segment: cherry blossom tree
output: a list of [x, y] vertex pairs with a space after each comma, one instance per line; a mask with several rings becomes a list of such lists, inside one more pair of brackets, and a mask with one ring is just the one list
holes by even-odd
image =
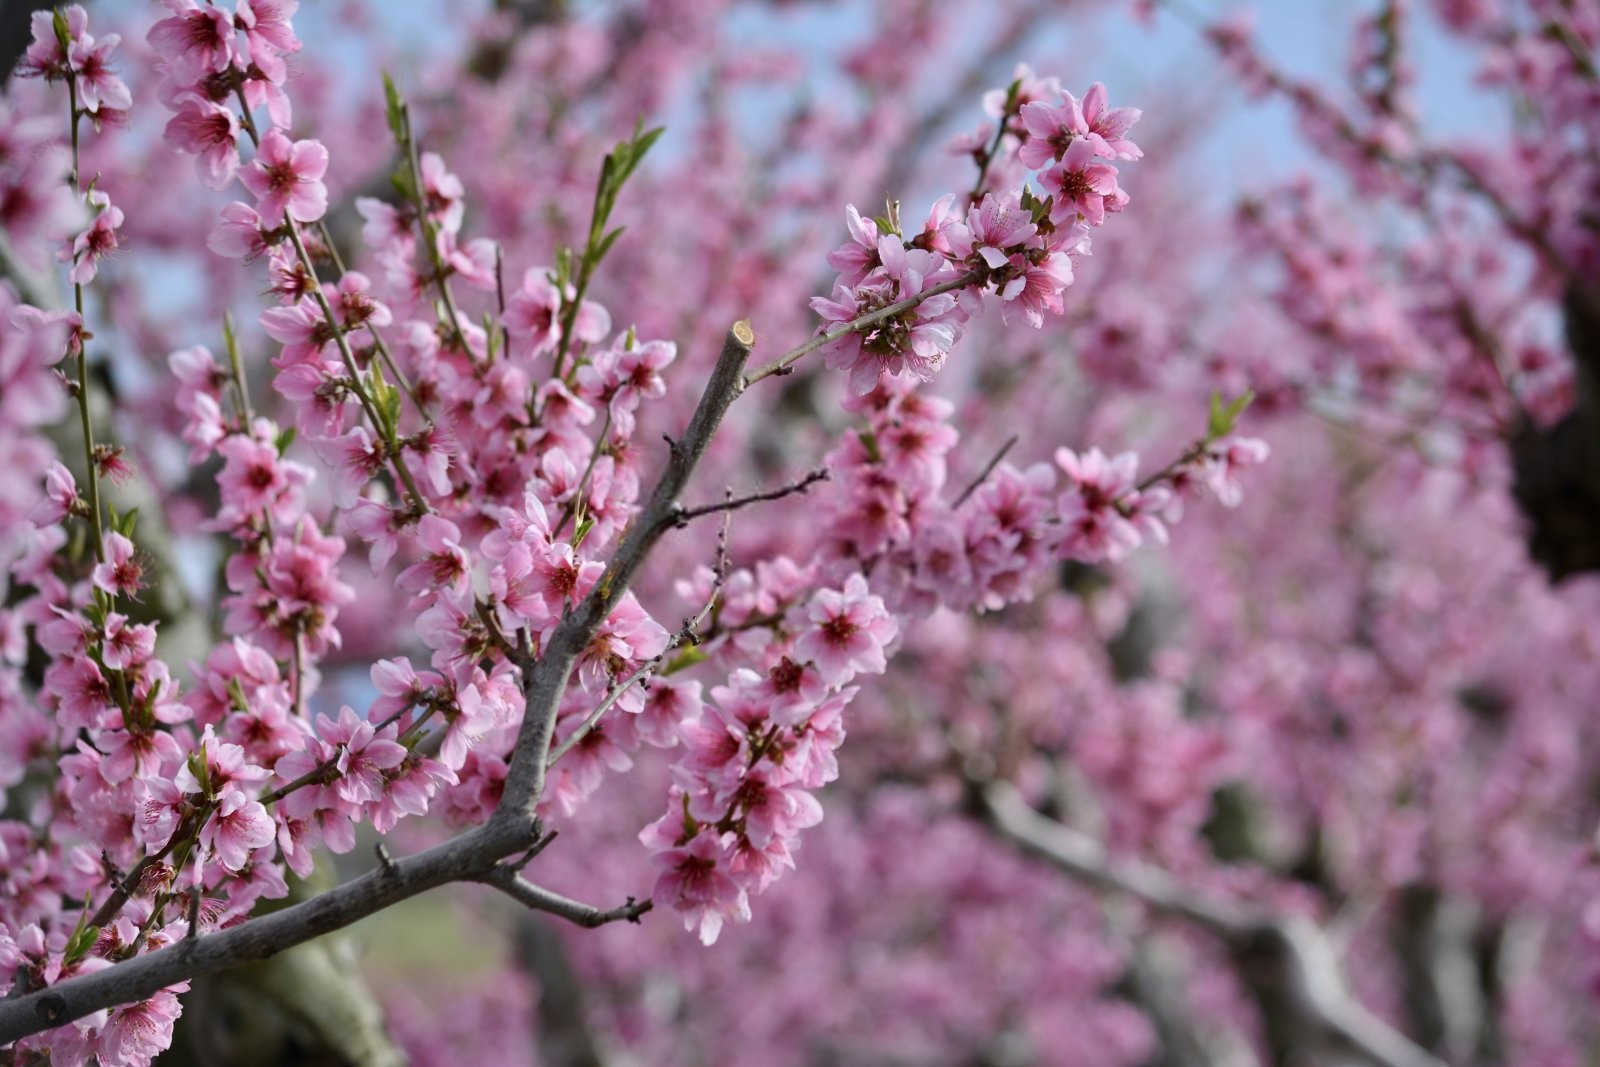
[[[166, 0], [157, 11], [37, 11], [0, 110], [0, 452], [0, 886], [0, 1056], [13, 1063], [286, 1062], [314, 1047], [344, 1062], [1580, 1064], [1599, 1046], [1594, 692], [1600, 692], [1595, 402], [1600, 7], [1582, 0], [1363, 5], [1342, 92], [1282, 71], [1238, 16], [1217, 20], [1176, 2], [1064, 15], [1055, 4], [879, 3], [818, 71], [733, 29], [818, 16], [812, 5], [662, 0], [593, 12], [533, 1], [434, 16], [452, 35], [403, 56], [359, 7], [321, 14], [340, 48], [317, 44], [294, 0]], [[1249, 96], [1287, 100], [1319, 165], [1215, 213], [1193, 187], [1216, 104], [1175, 93], [1127, 107], [1080, 47], [1060, 71], [1037, 46], [1077, 18], [1130, 16], [1188, 24]], [[1449, 142], [1417, 117], [1415, 27], [1470, 53], [1510, 118]], [[421, 928], [399, 904], [444, 897], [473, 937], [427, 956], [431, 975], [358, 974], [324, 938], [371, 916], [402, 942]]]

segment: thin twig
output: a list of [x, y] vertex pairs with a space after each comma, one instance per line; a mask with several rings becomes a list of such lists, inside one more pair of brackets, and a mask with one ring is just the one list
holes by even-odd
[[561, 895], [530, 882], [503, 866], [496, 866], [488, 873], [475, 879], [498, 889], [529, 908], [550, 913], [586, 928], [594, 928], [618, 921], [639, 922], [641, 917], [652, 909], [653, 903], [648, 899], [640, 901], [630, 897], [624, 905], [610, 910], [603, 910]]
[[698, 629], [715, 607], [725, 579], [728, 565], [727, 544], [731, 513], [724, 504], [724, 524], [719, 534], [711, 589], [704, 604], [694, 616], [685, 620], [660, 652], [642, 665], [630, 676], [614, 686], [605, 698], [563, 742], [552, 750], [546, 767], [553, 765], [591, 732], [606, 712], [610, 710], [633, 685], [643, 682], [660, 669], [671, 652], [685, 643], [698, 640]]
[[1010, 451], [1020, 441], [1020, 435], [1013, 434], [987, 463], [979, 473], [954, 500], [951, 506], [952, 510], [959, 508], [982, 484]]
[[793, 364], [811, 352], [849, 334], [883, 322], [918, 306], [931, 297], [956, 290], [982, 280], [984, 272], [970, 271], [912, 296], [867, 313], [819, 334], [770, 363], [748, 374], [743, 380], [743, 388], [770, 376], [787, 373]]
[[741, 320], [728, 331], [719, 358], [688, 426], [670, 448], [667, 463], [644, 509], [631, 525], [607, 567], [587, 596], [558, 623], [536, 662], [521, 661], [526, 710], [509, 765], [501, 800], [491, 821], [525, 825], [531, 822], [543, 787], [560, 699], [578, 657], [628, 588], [655, 543], [671, 525], [678, 498], [731, 403], [744, 391], [743, 369], [756, 340], [749, 323]]
[[674, 516], [675, 526], [685, 526], [690, 520], [706, 515], [729, 512], [751, 504], [776, 500], [798, 493], [805, 494], [812, 484], [829, 479], [829, 472], [824, 468], [817, 468], [807, 473], [802, 479], [770, 491], [753, 493], [742, 497], [731, 497], [719, 503], [689, 508], [678, 508]]

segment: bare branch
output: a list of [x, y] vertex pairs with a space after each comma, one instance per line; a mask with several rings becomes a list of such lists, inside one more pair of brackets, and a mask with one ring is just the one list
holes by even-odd
[[477, 879], [500, 890], [529, 908], [550, 913], [587, 928], [593, 928], [619, 921], [638, 923], [643, 914], [651, 910], [654, 904], [648, 899], [639, 902], [630, 896], [624, 905], [608, 910], [602, 910], [566, 897], [532, 883], [518, 875], [514, 869], [503, 865], [496, 865], [491, 871]]
[[818, 468], [809, 472], [800, 480], [769, 491], [752, 493], [742, 497], [730, 497], [722, 502], [690, 508], [678, 508], [674, 517], [675, 525], [680, 527], [687, 524], [692, 519], [711, 514], [729, 512], [754, 503], [774, 501], [790, 495], [806, 493], [811, 485], [829, 479], [829, 472], [824, 468]]
[[960, 507], [982, 484], [1020, 439], [1019, 435], [1013, 434], [1009, 438], [978, 474], [955, 499], [951, 505], [952, 510]]
[[1302, 916], [1281, 916], [1200, 895], [1163, 870], [1147, 863], [1111, 859], [1099, 842], [1035, 811], [1014, 788], [1004, 782], [970, 782], [980, 817], [1004, 837], [1026, 851], [1078, 879], [1106, 889], [1130, 894], [1158, 911], [1195, 922], [1218, 936], [1233, 953], [1257, 997], [1290, 1014], [1296, 1023], [1321, 1038], [1335, 1041], [1378, 1067], [1445, 1067], [1444, 1063], [1369, 1012], [1346, 988], [1333, 944], [1318, 926]]

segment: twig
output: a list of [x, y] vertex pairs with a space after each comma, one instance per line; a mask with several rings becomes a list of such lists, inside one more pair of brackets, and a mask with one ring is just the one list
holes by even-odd
[[113, 1005], [142, 1000], [171, 985], [266, 957], [347, 925], [419, 893], [455, 881], [475, 879], [493, 865], [495, 859], [527, 845], [527, 841], [508, 820], [473, 829], [414, 856], [396, 860], [393, 872], [373, 871], [301, 903], [249, 919], [233, 927], [184, 940], [88, 974], [77, 976], [22, 996], [0, 1000], [0, 1047], [39, 1030], [55, 1027]]
[[988, 477], [1020, 439], [1019, 435], [1013, 434], [990, 460], [973, 480], [955, 499], [951, 506], [952, 510], [959, 508], [981, 485]]
[[529, 882], [507, 867], [497, 865], [493, 869], [476, 880], [495, 887], [529, 908], [550, 913], [586, 928], [594, 928], [618, 921], [638, 923], [643, 915], [652, 909], [653, 903], [648, 899], [639, 901], [629, 897], [624, 905], [608, 910], [601, 910], [593, 906], [571, 899]]
[[718, 538], [712, 587], [704, 604], [694, 616], [686, 619], [660, 652], [642, 665], [629, 677], [612, 687], [605, 698], [563, 742], [552, 750], [547, 760], [547, 768], [555, 763], [582, 740], [633, 685], [644, 681], [660, 669], [669, 654], [687, 641], [698, 640], [698, 628], [710, 614], [715, 606], [726, 576], [728, 561], [727, 545], [731, 513], [724, 514], [724, 522]]
[[811, 352], [851, 333], [870, 327], [916, 307], [931, 297], [959, 289], [983, 279], [983, 271], [970, 271], [912, 296], [867, 313], [815, 336], [772, 362], [752, 372], [743, 379], [742, 388], [768, 377], [787, 373], [793, 364]]
[[800, 480], [770, 491], [753, 493], [742, 497], [731, 497], [719, 503], [689, 508], [678, 507], [674, 516], [674, 524], [680, 528], [693, 519], [714, 513], [726, 513], [754, 503], [777, 500], [790, 495], [807, 492], [811, 484], [829, 479], [829, 472], [824, 468], [818, 468], [809, 472]]

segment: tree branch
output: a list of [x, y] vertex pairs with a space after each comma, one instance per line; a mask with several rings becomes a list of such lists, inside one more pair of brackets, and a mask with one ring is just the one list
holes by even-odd
[[505, 825], [491, 822], [411, 857], [396, 860], [391, 867], [381, 867], [300, 904], [254, 918], [224, 930], [187, 939], [96, 972], [71, 978], [28, 994], [0, 1000], [0, 1046], [113, 1005], [146, 999], [168, 986], [254, 960], [263, 959], [315, 937], [340, 928], [426, 890], [457, 880], [479, 880], [499, 858], [528, 845], [526, 840], [508, 832]]
[[1138, 861], [1113, 860], [1097, 841], [1035, 811], [1009, 783], [970, 781], [979, 817], [1010, 842], [1073, 877], [1099, 887], [1130, 894], [1156, 910], [1194, 922], [1218, 936], [1233, 953], [1258, 1000], [1269, 998], [1315, 1035], [1335, 1041], [1379, 1067], [1445, 1067], [1444, 1063], [1372, 1014], [1348, 991], [1339, 968], [1338, 955], [1324, 931], [1301, 916], [1282, 916], [1201, 896], [1158, 867]]
[[527, 881], [507, 865], [496, 865], [478, 880], [499, 890], [531, 909], [547, 912], [586, 928], [594, 928], [618, 921], [639, 922], [641, 917], [654, 906], [651, 900], [638, 901], [630, 896], [623, 906], [604, 911], [587, 904], [566, 897]]
[[689, 508], [678, 507], [674, 517], [675, 525], [681, 527], [693, 519], [711, 514], [729, 512], [754, 503], [774, 501], [790, 495], [806, 493], [811, 485], [829, 479], [829, 473], [826, 468], [816, 468], [799, 480], [769, 491], [752, 493], [741, 497], [731, 497], [718, 503]]
[[1019, 435], [1013, 434], [1006, 441], [1000, 449], [994, 454], [979, 473], [954, 500], [951, 505], [951, 510], [956, 510], [977, 490], [1020, 439]]
[[741, 320], [731, 327], [712, 375], [682, 437], [670, 445], [667, 464], [644, 509], [631, 525], [601, 577], [583, 601], [564, 615], [536, 663], [522, 662], [526, 710], [507, 773], [503, 794], [492, 821], [530, 821], [543, 789], [558, 706], [575, 661], [628, 588], [649, 552], [663, 533], [674, 526], [678, 498], [727, 410], [744, 389], [742, 371], [756, 340], [748, 322]]
[[563, 618], [538, 662], [522, 664], [528, 701], [501, 803], [488, 822], [416, 855], [384, 863], [372, 871], [302, 903], [250, 919], [227, 929], [195, 937], [29, 993], [0, 1000], [0, 1046], [115, 1005], [147, 999], [165, 987], [271, 955], [352, 923], [417, 894], [454, 881], [488, 882], [535, 906], [588, 926], [637, 917], [651, 906], [646, 900], [604, 913], [517, 879], [507, 887], [497, 865], [508, 855], [536, 847], [541, 839], [534, 809], [541, 792], [555, 713], [573, 663], [625, 591], [660, 535], [672, 526], [677, 499], [728, 407], [742, 390], [741, 374], [755, 339], [749, 323], [741, 321], [731, 329], [718, 362], [682, 439], [672, 445], [668, 463], [647, 504], [590, 594]]

